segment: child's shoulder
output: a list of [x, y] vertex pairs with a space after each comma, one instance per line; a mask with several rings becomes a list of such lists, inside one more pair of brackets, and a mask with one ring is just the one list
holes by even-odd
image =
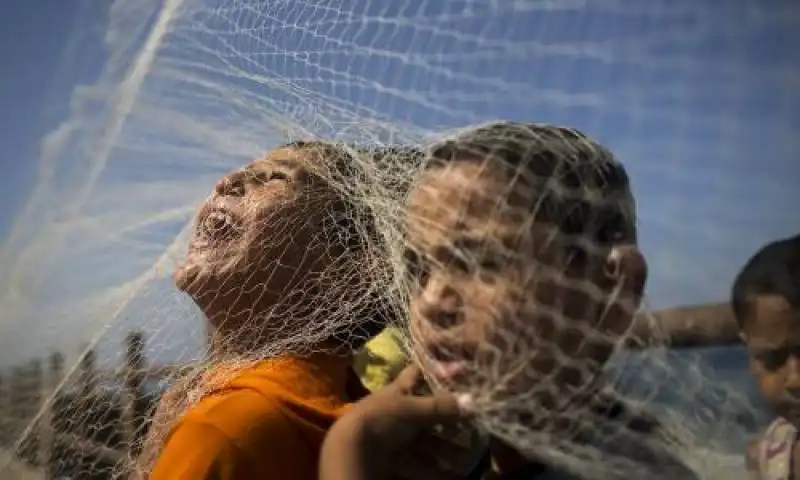
[[[233, 388], [227, 385], [205, 394], [194, 402], [178, 420], [168, 434], [160, 462], [167, 461], [166, 465], [176, 464], [183, 468], [188, 460], [177, 459], [181, 455], [195, 455], [207, 462], [213, 457], [226, 468], [246, 468], [250, 473], [235, 478], [245, 478], [264, 477], [260, 473], [271, 472], [282, 478], [288, 478], [288, 469], [306, 468], [304, 459], [298, 460], [298, 454], [306, 453], [306, 443], [302, 437], [296, 421], [287, 409], [280, 395], [273, 395], [245, 388]], [[170, 474], [163, 478], [174, 478], [171, 469]], [[251, 472], [260, 472], [257, 476]]]
[[747, 466], [752, 471], [757, 472], [757, 478], [764, 480], [786, 480], [791, 478], [791, 470], [793, 449], [798, 439], [798, 431], [796, 427], [784, 419], [779, 417], [775, 420], [758, 436], [749, 443], [747, 454]]
[[279, 396], [265, 396], [256, 391], [241, 389], [230, 389], [213, 393], [204, 397], [186, 411], [173, 429], [180, 429], [186, 432], [206, 432], [216, 434], [219, 439], [244, 451], [255, 452], [270, 448], [278, 438], [284, 447], [301, 444], [300, 432]]

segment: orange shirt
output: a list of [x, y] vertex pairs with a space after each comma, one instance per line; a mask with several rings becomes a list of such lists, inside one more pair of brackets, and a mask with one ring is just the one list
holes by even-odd
[[208, 394], [186, 413], [172, 429], [150, 475], [150, 480], [208, 479], [221, 480], [241, 479], [316, 480], [321, 447], [326, 431], [343, 412], [348, 403], [367, 393], [350, 369], [351, 358], [347, 357], [319, 354], [306, 358], [285, 358], [264, 361], [241, 372], [223, 387]]

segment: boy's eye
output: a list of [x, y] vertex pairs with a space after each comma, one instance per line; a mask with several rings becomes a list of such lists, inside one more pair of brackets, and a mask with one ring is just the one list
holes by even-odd
[[481, 259], [479, 265], [480, 270], [484, 273], [489, 272], [496, 272], [502, 269], [504, 263], [502, 259], [491, 256], [486, 256]]
[[502, 260], [496, 256], [489, 253], [476, 254], [470, 250], [464, 249], [454, 249], [451, 256], [450, 266], [465, 273], [474, 274], [482, 274], [498, 272], [502, 267]]
[[408, 249], [403, 253], [403, 258], [406, 270], [410, 278], [414, 280], [421, 285], [426, 281], [428, 270], [423, 259], [415, 251]]
[[789, 348], [781, 348], [779, 349], [769, 350], [757, 353], [756, 357], [766, 370], [773, 371], [779, 368], [785, 364], [791, 352]]
[[567, 261], [567, 265], [571, 267], [585, 265], [588, 261], [588, 257], [589, 255], [585, 247], [578, 245], [568, 245], [566, 248]]
[[451, 258], [449, 262], [450, 266], [451, 267], [461, 272], [470, 274], [476, 271], [477, 267], [477, 263], [472, 253], [462, 249], [453, 249]]
[[622, 213], [617, 213], [605, 218], [601, 221], [595, 234], [595, 238], [598, 243], [605, 245], [618, 243], [627, 240], [630, 228], [626, 218]]

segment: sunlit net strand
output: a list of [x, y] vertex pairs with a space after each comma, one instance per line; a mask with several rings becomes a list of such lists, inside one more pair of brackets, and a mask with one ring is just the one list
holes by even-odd
[[[173, 21], [170, 31], [135, 101], [131, 116], [116, 142], [118, 154], [95, 181], [80, 178], [62, 189], [84, 188], [96, 196], [114, 188], [113, 178], [136, 171], [145, 172], [141, 183], [147, 185], [156, 181], [145, 173], [168, 165], [189, 178], [174, 182], [196, 186], [196, 193], [168, 199], [167, 204], [189, 206], [204, 195], [210, 183], [195, 174], [202, 168], [217, 171], [237, 165], [287, 134], [294, 137], [343, 138], [381, 142], [390, 132], [396, 142], [413, 141], [430, 132], [431, 125], [414, 126], [412, 116], [401, 108], [393, 119], [390, 104], [419, 106], [439, 122], [468, 123], [482, 118], [490, 106], [508, 104], [512, 99], [529, 107], [556, 105], [564, 109], [581, 104], [595, 112], [589, 123], [601, 123], [612, 102], [623, 102], [631, 119], [662, 118], [687, 123], [680, 109], [647, 110], [633, 92], [621, 100], [600, 92], [585, 94], [539, 86], [532, 96], [530, 84], [510, 78], [508, 64], [476, 74], [475, 65], [481, 60], [525, 60], [533, 52], [566, 60], [563, 67], [546, 73], [554, 79], [570, 75], [569, 62], [593, 56], [609, 62], [637, 61], [692, 70], [697, 67], [689, 57], [651, 54], [647, 46], [662, 43], [658, 33], [642, 33], [624, 55], [594, 40], [587, 46], [578, 42], [552, 46], [502, 35], [494, 39], [469, 31], [457, 22], [481, 20], [486, 26], [499, 24], [523, 4], [447, 3], [450, 13], [429, 15], [407, 12], [396, 15], [355, 4], [331, 3], [323, 6], [294, 3], [260, 5], [244, 1], [216, 6], [185, 2]], [[359, 70], [358, 61], [371, 55], [400, 62], [408, 69], [429, 72], [418, 84], [401, 88], [391, 85], [390, 71], [375, 80]], [[605, 13], [667, 19], [700, 11], [648, 5], [647, 9], [630, 2], [606, 2], [594, 7]], [[364, 192], [350, 193], [391, 218], [380, 225], [385, 239], [397, 241], [393, 225], [401, 198], [389, 198], [367, 187]], [[416, 53], [406, 44], [383, 46], [388, 31], [411, 26], [417, 36], [436, 35], [430, 43], [435, 53]], [[165, 306], [140, 306], [130, 315], [148, 328], [168, 319]], [[48, 244], [57, 249], [24, 270], [33, 271], [70, 254], [76, 246]], [[516, 430], [507, 436], [524, 443], [527, 433], [500, 415], [493, 430]], [[301, 59], [312, 55], [346, 57], [348, 69]], [[368, 26], [378, 26], [374, 35], [365, 42], [381, 45], [373, 48], [354, 36]], [[149, 206], [147, 211], [130, 210], [130, 218], [149, 218], [164, 207]], [[324, 39], [322, 47], [304, 49], [303, 35]], [[155, 331], [153, 348], [165, 347], [170, 338]], [[93, 241], [96, 251], [115, 244], [108, 237]], [[709, 119], [692, 118], [693, 125], [712, 124], [721, 117], [710, 114]], [[681, 171], [664, 162], [664, 174], [675, 177]], [[742, 73], [721, 61], [723, 75]], [[675, 83], [669, 91], [679, 98], [686, 88]], [[698, 440], [699, 433], [685, 434], [684, 443]], [[121, 13], [133, 26], [135, 11]], [[311, 340], [307, 332], [297, 337], [300, 345]], [[459, 52], [444, 41], [468, 48], [472, 51]], [[392, 175], [414, 175], [401, 166]], [[572, 5], [567, 9], [577, 14], [586, 6]], [[580, 19], [580, 28], [591, 28], [592, 21]], [[216, 41], [227, 37], [236, 40], [226, 46]], [[207, 149], [219, 154], [204, 153], [199, 161], [196, 154]], [[671, 367], [661, 364], [664, 374], [669, 376]], [[694, 397], [693, 388], [683, 393], [686, 398]], [[158, 240], [153, 245], [158, 248], [170, 240]], [[91, 292], [107, 286], [89, 285]], [[344, 93], [335, 91], [335, 86], [346, 86]], [[721, 122], [736, 130], [734, 121]], [[701, 27], [693, 35], [703, 37]], [[60, 162], [71, 161], [65, 153]], [[147, 254], [139, 256], [146, 266]], [[678, 129], [678, 139], [687, 133]], [[331, 312], [331, 319], [343, 314]], [[706, 378], [699, 371], [694, 378]], [[656, 364], [661, 354], [653, 354]]]

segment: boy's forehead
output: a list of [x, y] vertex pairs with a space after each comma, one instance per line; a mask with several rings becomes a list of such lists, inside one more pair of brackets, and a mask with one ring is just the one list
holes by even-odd
[[494, 219], [484, 220], [480, 218], [456, 214], [456, 210], [445, 205], [438, 205], [428, 209], [429, 215], [424, 212], [411, 213], [408, 217], [406, 228], [411, 246], [418, 248], [436, 248], [448, 245], [452, 247], [469, 248], [479, 248], [486, 247], [490, 244], [508, 247], [523, 237], [522, 232], [526, 229], [531, 231], [531, 225], [526, 225], [522, 222], [506, 222]]
[[503, 184], [490, 176], [479, 176], [470, 171], [464, 172], [457, 169], [437, 169], [424, 175], [412, 191], [408, 202], [409, 222], [413, 224], [425, 223], [438, 225], [445, 229], [459, 230], [470, 229], [481, 223], [499, 221], [503, 209], [504, 197]]
[[795, 320], [800, 319], [800, 310], [793, 307], [787, 299], [780, 295], [767, 295], [756, 295], [750, 296], [748, 300], [751, 306], [752, 315], [760, 325], [768, 324], [791, 324]]
[[[533, 225], [537, 218], [537, 210], [541, 205], [543, 186], [535, 186], [516, 175], [485, 162], [462, 161], [452, 163], [441, 168], [433, 168], [424, 173], [411, 193], [408, 204], [411, 220], [433, 222], [443, 227], [453, 228], [457, 226], [482, 229], [515, 228], [518, 232], [520, 227]], [[611, 213], [618, 212], [634, 224], [635, 208], [630, 190], [610, 193], [586, 193], [582, 198], [591, 205], [597, 216], [612, 217]], [[552, 191], [547, 195], [567, 195], [563, 192]]]
[[490, 170], [476, 162], [460, 162], [441, 168], [430, 169], [422, 175], [417, 184], [412, 190], [409, 201], [409, 208], [419, 214], [423, 214], [427, 217], [439, 217], [443, 220], [456, 221], [458, 216], [462, 220], [466, 218], [486, 218], [496, 215], [509, 200], [509, 183], [508, 178], [495, 171]]
[[750, 343], [781, 343], [789, 340], [800, 341], [800, 310], [796, 309], [783, 296], [773, 295], [756, 295], [750, 297], [748, 301], [749, 305], [748, 319], [746, 325], [746, 332]]
[[507, 183], [491, 175], [477, 175], [475, 169], [442, 169], [425, 175], [412, 193], [409, 200], [406, 224], [410, 242], [417, 248], [439, 247], [443, 245], [460, 244], [464, 246], [493, 243], [508, 244], [519, 238], [522, 232], [531, 230], [533, 217], [530, 212], [519, 209], [508, 208], [505, 199]]

